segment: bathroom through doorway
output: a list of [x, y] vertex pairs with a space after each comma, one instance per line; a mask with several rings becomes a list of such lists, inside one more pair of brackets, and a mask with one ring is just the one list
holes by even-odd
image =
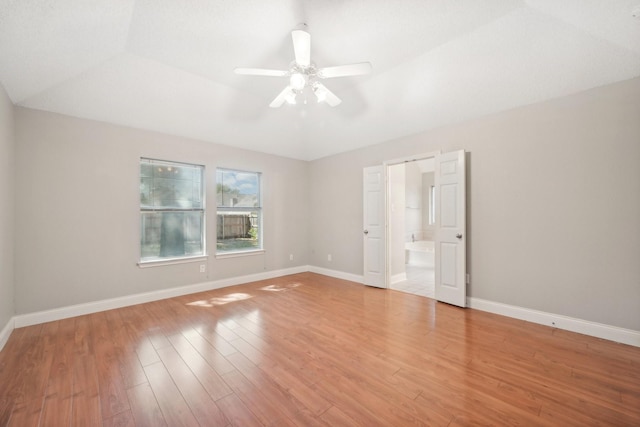
[[435, 248], [434, 244], [435, 222], [435, 158], [426, 158], [388, 165], [388, 222], [389, 238], [388, 265], [390, 269], [390, 288], [431, 298], [435, 298]]

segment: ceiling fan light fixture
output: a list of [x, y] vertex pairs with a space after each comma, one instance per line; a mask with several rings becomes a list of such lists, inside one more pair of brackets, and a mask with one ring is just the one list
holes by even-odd
[[297, 91], [301, 91], [305, 87], [307, 82], [307, 78], [304, 74], [296, 72], [291, 74], [290, 81], [290, 85], [293, 89]]
[[326, 101], [327, 91], [323, 86], [314, 85], [313, 90], [313, 91], [316, 96], [318, 104], [319, 103]]
[[288, 104], [292, 105], [296, 104], [296, 94], [294, 91], [290, 91], [286, 96], [285, 99]]

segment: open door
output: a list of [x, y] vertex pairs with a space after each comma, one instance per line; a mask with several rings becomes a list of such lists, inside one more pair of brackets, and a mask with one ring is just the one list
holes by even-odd
[[466, 307], [466, 200], [465, 177], [465, 154], [464, 150], [445, 153], [436, 156], [435, 176], [436, 200], [435, 264], [435, 298], [439, 301], [462, 307]]
[[385, 178], [384, 165], [364, 168], [363, 177], [363, 225], [364, 269], [364, 285], [386, 288], [386, 279], [385, 214]]

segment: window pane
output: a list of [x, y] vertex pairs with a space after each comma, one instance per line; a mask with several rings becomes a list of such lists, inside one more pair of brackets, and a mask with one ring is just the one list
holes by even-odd
[[141, 261], [151, 261], [204, 255], [206, 250], [204, 231], [205, 226], [204, 197], [204, 166], [140, 158]]
[[257, 210], [249, 212], [236, 212], [228, 211], [224, 212], [218, 211], [217, 218], [217, 253], [234, 252], [261, 249], [260, 238], [260, 212]]
[[217, 181], [217, 205], [220, 207], [260, 207], [260, 202], [259, 173], [235, 171], [230, 170], [218, 169], [216, 177]]
[[195, 212], [141, 212], [141, 260], [148, 260], [203, 255], [203, 211]]
[[140, 199], [142, 207], [155, 209], [168, 208], [198, 209], [203, 208], [202, 191], [202, 167], [197, 166], [168, 164], [159, 162], [155, 163], [141, 163]]
[[226, 169], [217, 169], [216, 174], [217, 186], [216, 190], [218, 210], [217, 215], [217, 253], [223, 253], [238, 252], [262, 249], [261, 237], [260, 178], [261, 173], [230, 170]]

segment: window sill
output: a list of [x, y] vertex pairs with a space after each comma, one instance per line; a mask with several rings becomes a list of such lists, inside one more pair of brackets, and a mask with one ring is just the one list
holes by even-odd
[[157, 260], [141, 261], [137, 263], [139, 268], [145, 268], [162, 266], [179, 264], [192, 263], [201, 261], [205, 261], [208, 259], [208, 255], [201, 256], [187, 257], [180, 258], [176, 258]]
[[256, 255], [264, 254], [266, 250], [262, 249], [257, 249], [259, 250], [242, 251], [234, 252], [223, 253], [217, 254], [215, 255], [216, 259], [234, 258], [239, 257], [249, 256]]

